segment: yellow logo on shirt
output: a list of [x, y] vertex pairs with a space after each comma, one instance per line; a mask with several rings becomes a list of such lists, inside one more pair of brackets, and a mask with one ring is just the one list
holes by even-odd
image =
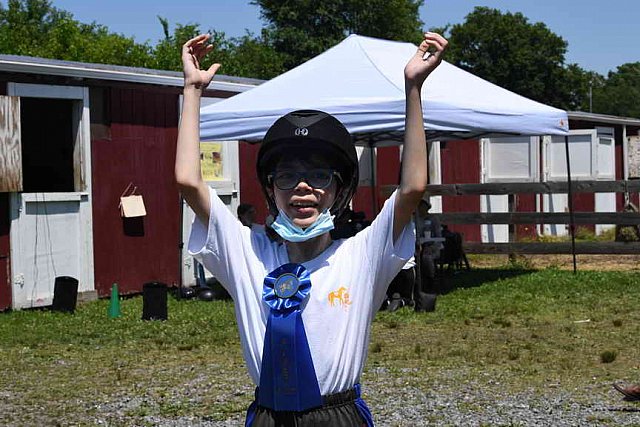
[[346, 310], [351, 303], [349, 296], [348, 290], [343, 286], [337, 290], [333, 291], [328, 294], [328, 299], [331, 306], [335, 306], [340, 305]]

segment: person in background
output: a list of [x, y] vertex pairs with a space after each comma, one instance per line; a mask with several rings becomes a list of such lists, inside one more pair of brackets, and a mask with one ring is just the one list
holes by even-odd
[[237, 211], [237, 216], [241, 223], [255, 232], [264, 233], [266, 228], [262, 225], [255, 222], [256, 211], [254, 206], [250, 204], [243, 203], [238, 206]]
[[415, 256], [412, 256], [403, 266], [402, 268], [394, 278], [390, 284], [387, 291], [387, 299], [383, 304], [381, 308], [391, 312], [393, 312], [405, 306], [414, 306], [414, 287], [416, 283]]

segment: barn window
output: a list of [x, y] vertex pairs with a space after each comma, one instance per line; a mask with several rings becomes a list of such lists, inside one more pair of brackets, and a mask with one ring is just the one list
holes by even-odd
[[25, 193], [63, 193], [88, 191], [89, 183], [87, 179], [90, 175], [89, 140], [89, 101], [87, 88], [75, 86], [63, 86], [16, 83], [11, 82], [7, 84], [7, 94], [19, 98], [21, 149], [17, 150], [17, 157], [21, 159], [14, 168], [21, 175], [23, 187], [21, 191]]
[[22, 157], [23, 179], [23, 191], [27, 193], [40, 192], [74, 192], [74, 144], [73, 125], [72, 121], [74, 100], [59, 99], [24, 98], [21, 101]]

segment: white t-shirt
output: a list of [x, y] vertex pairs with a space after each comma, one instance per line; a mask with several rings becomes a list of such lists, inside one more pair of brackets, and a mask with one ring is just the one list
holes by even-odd
[[253, 223], [252, 223], [250, 228], [253, 232], [260, 233], [265, 233], [265, 226], [261, 224]]
[[[321, 395], [337, 393], [352, 388], [359, 380], [367, 355], [371, 321], [386, 296], [386, 288], [414, 251], [415, 234], [412, 226], [406, 226], [394, 245], [392, 241], [395, 192], [371, 225], [352, 238], [335, 241], [319, 256], [303, 264], [310, 274], [312, 288], [302, 312], [302, 316]], [[238, 221], [217, 196], [215, 190], [210, 189], [211, 211], [208, 227], [196, 218], [193, 224], [188, 246], [190, 254], [196, 257], [220, 282], [233, 298], [244, 358], [250, 375], [255, 384], [259, 384], [262, 354], [269, 308], [262, 300], [264, 278], [270, 272], [289, 261], [285, 245], [271, 242], [265, 234], [253, 232]]]

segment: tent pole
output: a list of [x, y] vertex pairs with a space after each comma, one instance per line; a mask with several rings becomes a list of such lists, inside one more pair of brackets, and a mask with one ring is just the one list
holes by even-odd
[[372, 194], [372, 220], [377, 216], [378, 210], [378, 201], [376, 187], [377, 176], [375, 168], [376, 161], [375, 160], [375, 153], [374, 148], [373, 137], [369, 136], [368, 142], [370, 162], [370, 167], [371, 171], [370, 174]]
[[575, 227], [573, 207], [572, 188], [571, 173], [570, 168], [569, 145], [569, 140], [568, 135], [565, 135], [565, 146], [566, 162], [567, 170], [568, 192], [568, 206], [570, 218], [570, 222], [569, 227], [571, 238], [572, 255], [573, 263], [573, 269], [574, 275], [577, 271], [576, 259], [575, 240]]

